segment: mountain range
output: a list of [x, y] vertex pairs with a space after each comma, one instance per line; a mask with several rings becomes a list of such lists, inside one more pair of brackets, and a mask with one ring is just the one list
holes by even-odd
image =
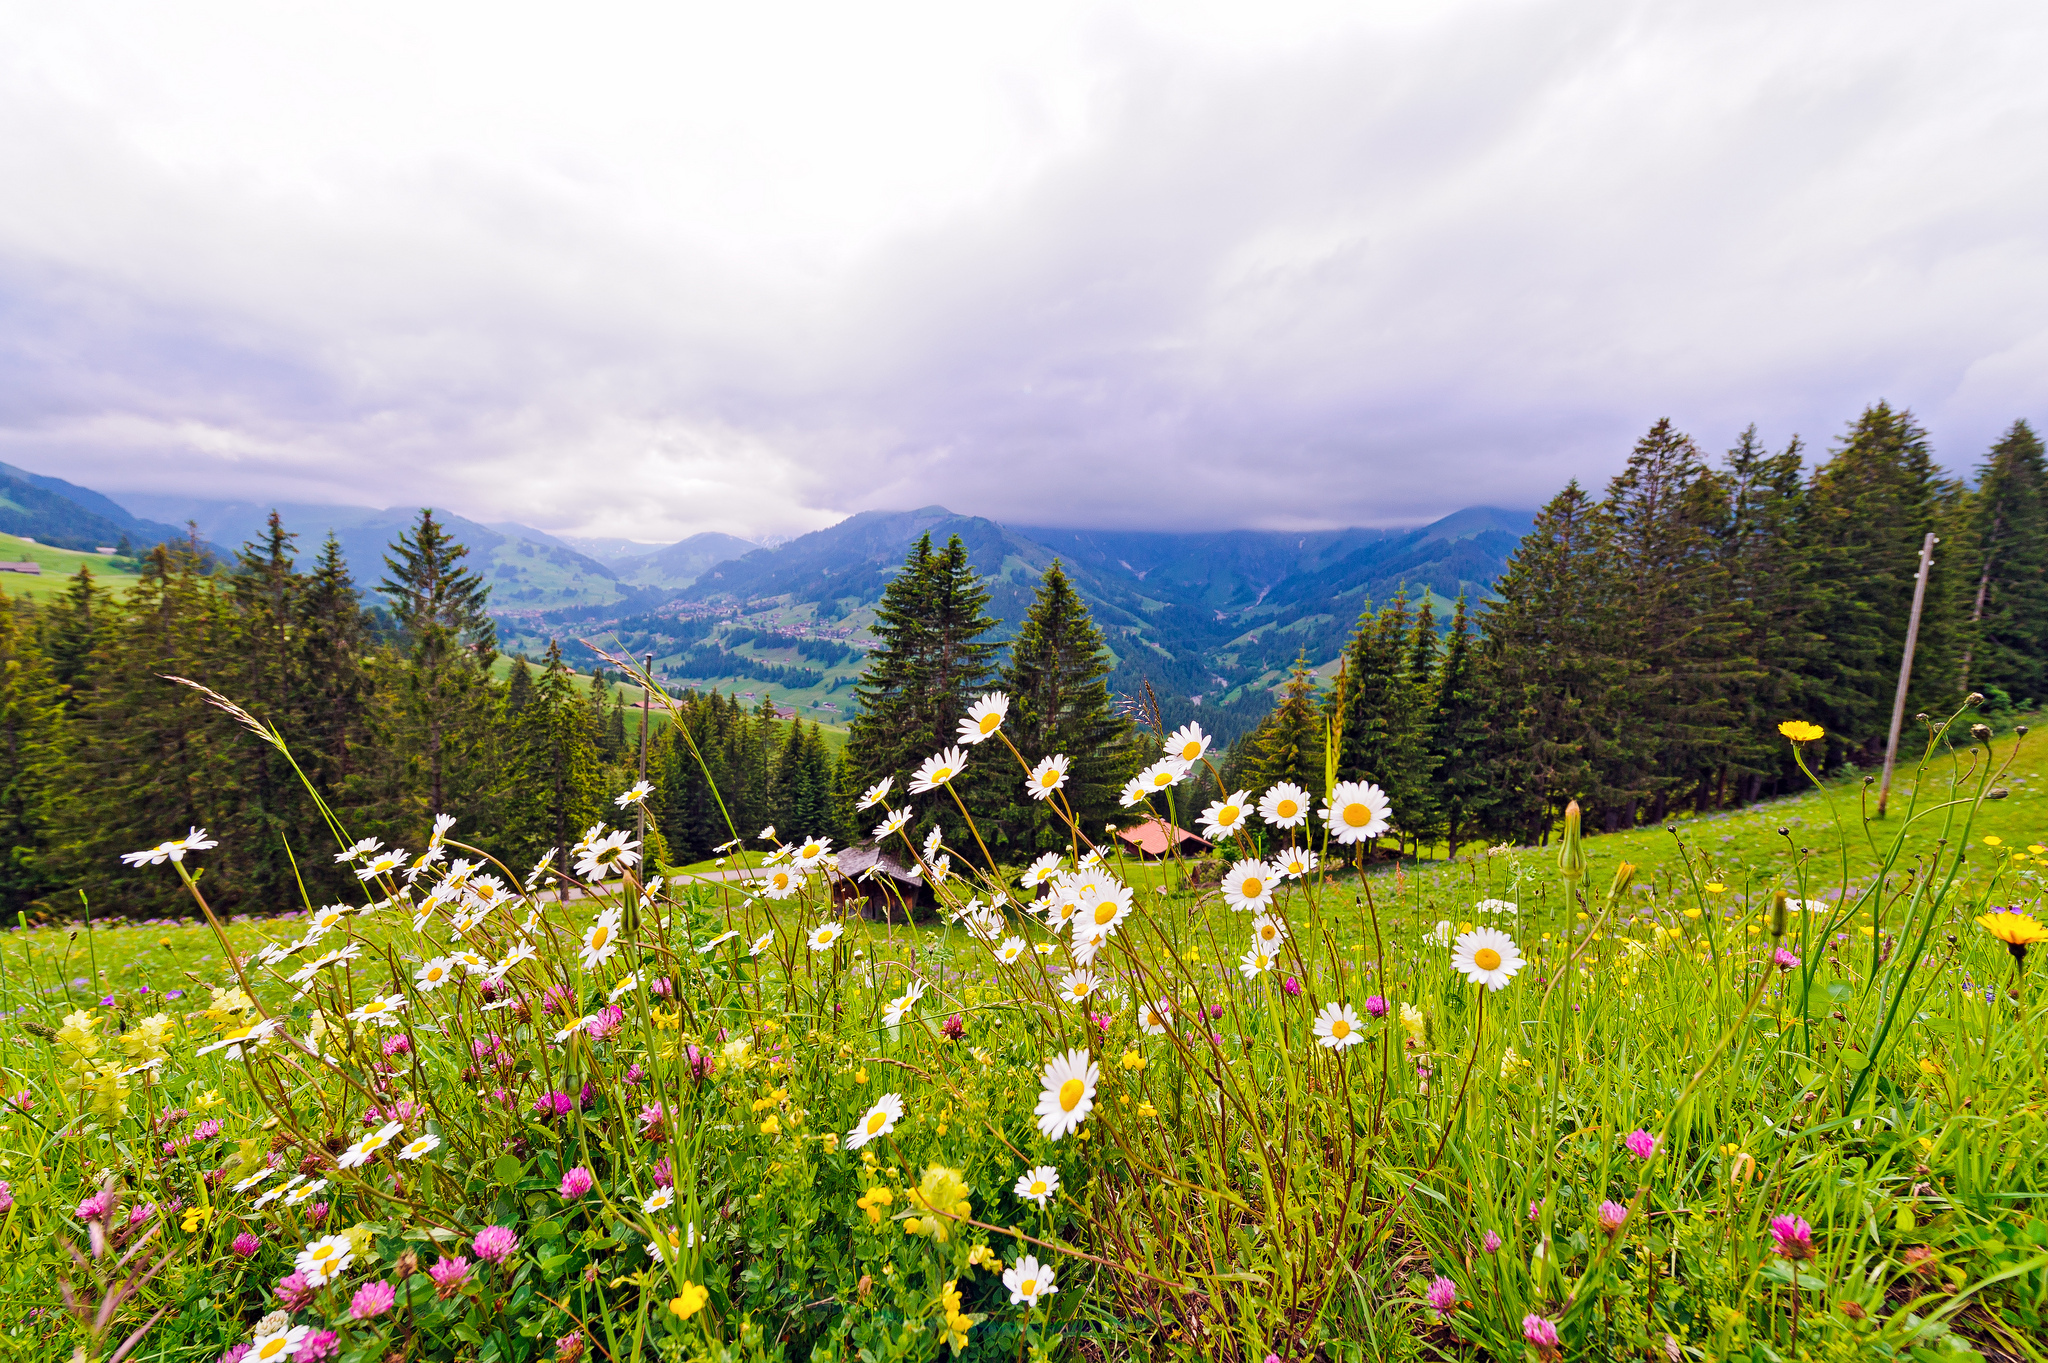
[[[711, 531], [669, 545], [558, 536], [515, 522], [484, 523], [437, 510], [488, 584], [507, 650], [539, 653], [553, 637], [578, 666], [597, 666], [595, 647], [652, 655], [671, 682], [725, 686], [831, 721], [848, 718], [851, 698], [837, 696], [859, 676], [876, 602], [916, 537], [960, 537], [988, 587], [1001, 638], [1020, 624], [1047, 567], [1058, 559], [1092, 610], [1117, 661], [1110, 686], [1126, 698], [1151, 687], [1170, 723], [1196, 716], [1226, 740], [1256, 721], [1298, 656], [1327, 675], [1363, 610], [1402, 592], [1446, 620], [1457, 595], [1484, 600], [1533, 516], [1479, 505], [1419, 528], [1282, 531], [1153, 532], [1008, 525], [934, 505], [907, 511], [870, 511], [771, 547]], [[276, 510], [308, 561], [332, 533], [365, 592], [375, 589], [390, 542], [414, 522], [418, 509], [221, 501], [145, 494], [111, 496], [0, 464], [0, 530], [66, 547], [145, 546], [191, 533], [226, 552], [262, 536], [270, 512]]]

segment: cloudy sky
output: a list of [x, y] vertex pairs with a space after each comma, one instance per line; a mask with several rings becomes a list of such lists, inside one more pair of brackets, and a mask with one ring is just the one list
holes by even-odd
[[1469, 503], [1533, 506], [1570, 476], [1604, 479], [1651, 420], [1668, 414], [1716, 450], [1752, 420], [1774, 445], [1797, 432], [1820, 450], [1871, 399], [1911, 406], [1959, 472], [2015, 417], [2048, 418], [2048, 6], [2018, 2], [1509, 0], [1412, 3], [659, 3], [0, 3], [0, 459], [102, 489], [256, 500], [424, 504], [571, 533], [665, 540], [703, 529], [792, 534], [864, 508], [943, 504], [1016, 522], [1159, 528], [1413, 523]]

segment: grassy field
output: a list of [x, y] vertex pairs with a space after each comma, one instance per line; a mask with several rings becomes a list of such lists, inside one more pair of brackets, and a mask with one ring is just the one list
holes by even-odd
[[[21, 1096], [0, 1135], [10, 1209], [0, 1223], [0, 1349], [39, 1359], [157, 1320], [132, 1358], [212, 1360], [275, 1308], [337, 1358], [1038, 1359], [2041, 1358], [2048, 1325], [2048, 1031], [2033, 978], [1975, 919], [2001, 905], [2036, 906], [2043, 853], [2030, 742], [2010, 736], [1905, 773], [1899, 809], [1881, 824], [1858, 818], [1859, 780], [1745, 811], [1585, 841], [1585, 874], [1563, 872], [1555, 846], [1279, 881], [1254, 914], [1170, 865], [1066, 866], [1048, 903], [1113, 929], [1095, 945], [1015, 907], [1033, 894], [1017, 881], [947, 884], [956, 922], [927, 930], [838, 921], [815, 872], [779, 900], [731, 882], [644, 901], [613, 873], [590, 896], [523, 900], [465, 879], [418, 923], [378, 886], [351, 912], [224, 925], [225, 941], [191, 921], [13, 933], [0, 940], [7, 1088]], [[96, 1294], [105, 1268], [60, 1257], [95, 1218], [116, 1249], [157, 1225], [163, 1268], [104, 1336], [73, 1322], [51, 1286], [60, 1267]], [[205, 863], [204, 851], [134, 872], [171, 879]], [[350, 1258], [328, 1281], [308, 1268], [325, 1246]], [[119, 1207], [77, 1206], [105, 1186]]]
[[44, 601], [61, 594], [81, 566], [88, 566], [99, 584], [117, 595], [124, 595], [139, 579], [133, 560], [36, 544], [12, 535], [0, 534], [0, 561], [33, 561], [43, 569], [39, 575], [0, 573], [0, 589], [15, 597], [35, 601]]

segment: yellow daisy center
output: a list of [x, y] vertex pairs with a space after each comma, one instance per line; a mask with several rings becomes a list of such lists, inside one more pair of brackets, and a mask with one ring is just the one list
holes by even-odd
[[1093, 914], [1094, 921], [1099, 925], [1108, 923], [1116, 915], [1117, 906], [1113, 901], [1103, 900], [1096, 905]]
[[333, 1246], [321, 1245], [314, 1248], [311, 1252], [314, 1262], [324, 1262], [333, 1257], [336, 1251]]
[[256, 1357], [263, 1360], [268, 1360], [284, 1356], [289, 1346], [288, 1336], [280, 1335], [267, 1340], [258, 1352]]
[[1351, 1030], [1350, 1025], [1345, 1019], [1337, 1018], [1331, 1025], [1331, 1035], [1335, 1038], [1341, 1040], [1348, 1036]]
[[1498, 951], [1489, 947], [1483, 947], [1475, 951], [1473, 957], [1474, 964], [1483, 970], [1488, 971], [1498, 970], [1502, 962], [1502, 957]]
[[1002, 723], [1002, 715], [992, 712], [983, 716], [979, 722], [979, 731], [985, 735], [991, 733]]
[[1258, 897], [1263, 891], [1263, 882], [1258, 877], [1248, 877], [1241, 883], [1241, 893], [1247, 897]]
[[1036, 1294], [1036, 1278], [1028, 1278], [1021, 1281], [1019, 1288], [1020, 1293], [1028, 1298]]
[[1202, 752], [1201, 745], [1197, 742], [1191, 741], [1183, 745], [1181, 756], [1183, 761], [1192, 762], [1200, 757]]
[[1342, 812], [1343, 821], [1350, 827], [1364, 827], [1371, 822], [1371, 811], [1368, 806], [1361, 802], [1353, 802], [1346, 805]]
[[1293, 818], [1298, 811], [1298, 803], [1291, 799], [1283, 799], [1277, 803], [1276, 810], [1281, 818]]
[[1033, 1195], [1040, 1195], [1048, 1191], [1046, 1183], [1042, 1180], [1034, 1180], [1030, 1186], [1030, 1193]]
[[1080, 1078], [1072, 1078], [1063, 1083], [1058, 1093], [1058, 1100], [1063, 1111], [1071, 1112], [1077, 1107], [1084, 1093], [1085, 1085]]
[[948, 780], [952, 774], [952, 768], [943, 766], [935, 769], [932, 778], [933, 782], [943, 782]]
[[1266, 925], [1260, 929], [1260, 935], [1263, 939], [1272, 940], [1276, 935], [1276, 929], [1270, 925]]
[[589, 945], [594, 948], [602, 947], [609, 939], [609, 928], [601, 924], [592, 929], [589, 941]]
[[1218, 819], [1219, 825], [1227, 827], [1238, 820], [1240, 812], [1237, 806], [1226, 806], [1220, 811]]
[[878, 1134], [888, 1120], [886, 1112], [877, 1111], [871, 1114], [867, 1123], [867, 1130], [869, 1135]]

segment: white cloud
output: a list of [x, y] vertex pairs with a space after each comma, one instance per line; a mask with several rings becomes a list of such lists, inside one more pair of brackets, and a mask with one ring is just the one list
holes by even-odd
[[1967, 465], [2011, 418], [2043, 414], [2048, 190], [2031, 169], [2048, 128], [2048, 16], [2021, 5], [1573, 3], [1334, 6], [345, 6], [13, 7], [0, 104], [0, 457], [103, 488], [262, 498], [435, 504], [575, 532], [657, 538], [713, 528], [754, 536], [811, 528], [855, 508], [935, 502], [1030, 523], [1294, 525], [1412, 520], [1475, 501], [1532, 505], [1568, 477], [1603, 478], [1649, 421], [1668, 413], [1713, 446], [1750, 421], [1820, 446], [1869, 399], [1914, 406], [1953, 465]]

